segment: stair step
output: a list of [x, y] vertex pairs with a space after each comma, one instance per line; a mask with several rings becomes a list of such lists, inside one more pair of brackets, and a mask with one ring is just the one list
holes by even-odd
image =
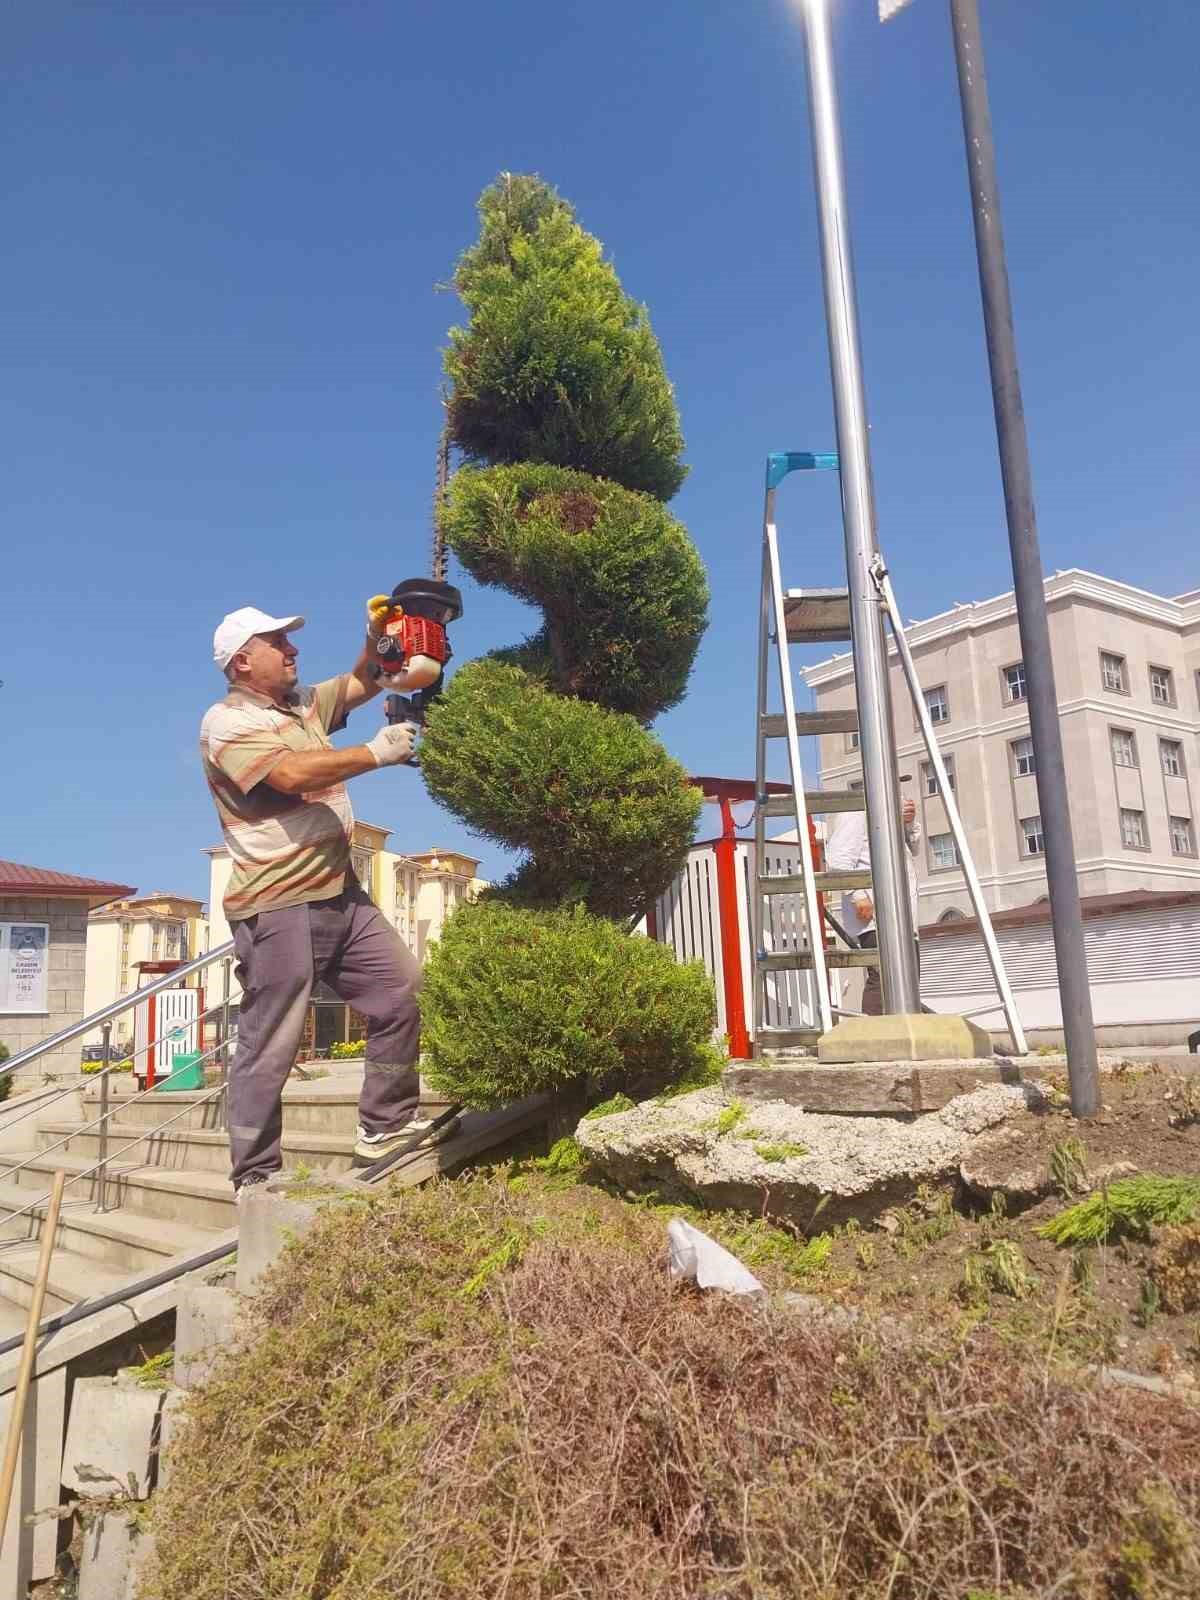
[[[817, 891], [823, 893], [869, 888], [871, 884], [870, 871], [849, 871], [821, 871], [813, 874]], [[765, 895], [804, 894], [804, 874], [769, 874], [758, 877], [760, 892]]]
[[[805, 791], [804, 798], [806, 811], [811, 815], [817, 815], [864, 810], [865, 798], [861, 790], [827, 790]], [[795, 803], [792, 794], [780, 795], [769, 795], [762, 807], [765, 816], [795, 818]]]
[[[181, 1252], [206, 1249], [211, 1233], [186, 1221], [149, 1217], [119, 1207], [119, 1186], [110, 1182], [106, 1191], [110, 1209], [102, 1212], [95, 1210], [98, 1193], [89, 1177], [66, 1190], [57, 1235], [61, 1247], [127, 1274], [153, 1270]], [[36, 1242], [47, 1205], [44, 1188], [0, 1181], [0, 1258], [9, 1250], [24, 1247], [9, 1240]], [[34, 1212], [9, 1219], [34, 1202]]]
[[[812, 951], [807, 949], [768, 953], [757, 958], [757, 964], [760, 970], [811, 970], [814, 964]], [[873, 949], [861, 950], [826, 949], [825, 954], [826, 967], [830, 969], [848, 969], [874, 967], [879, 965], [878, 951]]]
[[[67, 1309], [81, 1301], [98, 1298], [119, 1288], [136, 1275], [127, 1271], [117, 1270], [67, 1250], [56, 1249], [52, 1256], [43, 1313], [49, 1315]], [[27, 1309], [32, 1299], [41, 1247], [36, 1244], [18, 1249], [0, 1250], [0, 1295], [11, 1304]]]
[[795, 643], [842, 642], [851, 640], [849, 596], [846, 587], [834, 588], [801, 588], [785, 590], [784, 601], [785, 626], [788, 641]]
[[[288, 1083], [282, 1098], [285, 1134], [354, 1135], [357, 1127], [360, 1080], [342, 1072], [325, 1079]], [[116, 1114], [124, 1125], [158, 1126], [190, 1107], [192, 1112], [171, 1124], [171, 1131], [187, 1128], [220, 1131], [222, 1114], [219, 1100], [201, 1104], [204, 1096], [198, 1091], [170, 1091], [150, 1095], [133, 1103], [110, 1096], [110, 1108], [116, 1107]], [[423, 1088], [420, 1115], [436, 1115], [448, 1105], [444, 1096]], [[92, 1086], [84, 1094], [84, 1120], [91, 1121], [100, 1115], [99, 1092]]]
[[[801, 711], [793, 714], [797, 734], [801, 736], [857, 732], [859, 726], [857, 709], [843, 709], [818, 712]], [[763, 736], [769, 738], [785, 737], [787, 730], [787, 719], [784, 713], [769, 713], [760, 717], [760, 726]]]
[[[124, 1166], [151, 1170], [200, 1171], [228, 1174], [230, 1165], [228, 1133], [221, 1131], [188, 1127], [182, 1123], [160, 1130], [150, 1126], [141, 1127], [113, 1119], [109, 1125], [108, 1152], [110, 1159], [119, 1161]], [[282, 1156], [285, 1170], [308, 1165], [342, 1173], [353, 1167], [354, 1129], [337, 1137], [303, 1132], [284, 1134]], [[87, 1130], [77, 1123], [46, 1123], [38, 1130], [38, 1138], [43, 1148], [67, 1136], [71, 1141], [60, 1150], [89, 1158], [89, 1164], [100, 1159], [100, 1131]]]
[[[228, 1174], [198, 1170], [175, 1171], [113, 1160], [108, 1169], [108, 1205], [128, 1213], [169, 1222], [180, 1222], [198, 1229], [228, 1229], [236, 1225], [234, 1193]], [[24, 1154], [0, 1152], [0, 1184], [14, 1182], [29, 1193], [25, 1203], [48, 1192], [54, 1171], [62, 1168], [71, 1176], [81, 1174], [95, 1164], [92, 1157], [58, 1151]], [[30, 1164], [14, 1175], [10, 1165], [28, 1159]]]

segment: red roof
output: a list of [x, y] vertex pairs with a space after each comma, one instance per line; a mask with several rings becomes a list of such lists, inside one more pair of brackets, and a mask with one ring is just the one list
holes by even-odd
[[72, 897], [85, 898], [97, 905], [134, 894], [136, 889], [132, 886], [0, 860], [0, 895], [31, 895], [41, 897]]

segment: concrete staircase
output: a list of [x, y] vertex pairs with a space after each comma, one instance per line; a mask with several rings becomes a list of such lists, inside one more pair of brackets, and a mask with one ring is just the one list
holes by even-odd
[[[50, 1273], [45, 1315], [116, 1290], [128, 1281], [166, 1266], [173, 1258], [207, 1248], [237, 1225], [221, 1104], [198, 1092], [164, 1092], [133, 1101], [133, 1084], [110, 1088], [107, 1180], [102, 1199], [97, 1175], [68, 1181]], [[39, 1249], [38, 1237], [54, 1172], [62, 1168], [70, 1178], [85, 1173], [100, 1159], [100, 1133], [85, 1126], [100, 1115], [99, 1090], [93, 1087], [21, 1123], [25, 1149], [0, 1148], [0, 1339], [23, 1331]], [[284, 1092], [283, 1165], [342, 1173], [351, 1167], [362, 1068], [349, 1068], [309, 1082], [293, 1079]], [[34, 1203], [32, 1215], [12, 1216]]]

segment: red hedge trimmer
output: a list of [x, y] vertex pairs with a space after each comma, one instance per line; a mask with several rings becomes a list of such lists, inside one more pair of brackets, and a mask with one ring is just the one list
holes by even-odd
[[409, 722], [423, 728], [427, 707], [440, 691], [445, 665], [452, 655], [446, 633], [447, 626], [461, 616], [463, 607], [460, 589], [446, 582], [446, 552], [437, 514], [445, 495], [449, 472], [449, 441], [444, 427], [439, 447], [437, 483], [435, 495], [431, 578], [411, 578], [396, 585], [389, 596], [376, 596], [369, 604], [377, 659], [373, 669], [386, 688], [406, 691], [388, 693], [385, 703], [385, 717], [390, 724]]

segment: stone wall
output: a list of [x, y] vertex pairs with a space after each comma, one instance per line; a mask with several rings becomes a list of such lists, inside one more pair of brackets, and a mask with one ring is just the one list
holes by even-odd
[[[17, 1015], [0, 1012], [0, 1039], [13, 1055], [83, 1017], [87, 910], [87, 901], [81, 898], [0, 896], [0, 921], [26, 920], [47, 923], [50, 928], [48, 1014]], [[75, 1040], [31, 1066], [26, 1073], [78, 1076], [82, 1040]]]

